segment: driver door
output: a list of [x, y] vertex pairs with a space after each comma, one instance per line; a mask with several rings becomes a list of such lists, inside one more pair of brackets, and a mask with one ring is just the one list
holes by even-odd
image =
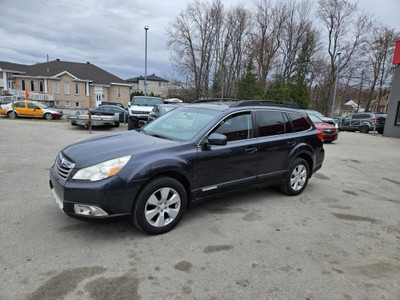
[[30, 116], [34, 117], [38, 117], [39, 118], [43, 116], [43, 112], [41, 108], [37, 105], [33, 103], [29, 102], [27, 104], [27, 111], [29, 115]]
[[229, 192], [250, 186], [256, 183], [257, 161], [257, 157], [256, 153], [258, 150], [257, 141], [254, 137], [253, 115], [251, 111], [235, 113], [228, 116], [220, 122], [212, 132], [223, 134], [227, 137], [227, 145], [212, 145], [208, 147], [199, 148], [197, 167], [197, 187], [198, 197], [204, 197], [215, 194], [220, 194], [225, 192]]

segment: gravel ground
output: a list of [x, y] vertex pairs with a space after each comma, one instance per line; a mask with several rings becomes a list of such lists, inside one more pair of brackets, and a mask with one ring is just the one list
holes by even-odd
[[52, 199], [48, 183], [48, 172], [58, 152], [69, 143], [94, 135], [126, 130], [126, 124], [118, 128], [94, 129], [92, 133], [63, 121], [15, 120], [0, 118], [0, 241], [0, 299], [262, 299], [400, 299], [400, 140], [369, 134], [341, 132], [338, 141], [325, 145], [326, 156], [323, 168], [310, 180], [305, 192], [295, 197], [288, 197], [271, 188], [208, 201], [192, 208], [173, 231], [159, 236], [147, 236], [135, 229], [128, 220], [98, 224], [82, 222], [64, 215]]

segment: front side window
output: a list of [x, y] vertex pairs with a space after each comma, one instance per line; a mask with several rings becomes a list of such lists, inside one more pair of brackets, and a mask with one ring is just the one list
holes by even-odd
[[65, 93], [65, 94], [69, 94], [69, 84], [70, 83], [66, 82], [64, 83]]
[[34, 81], [32, 80], [30, 81], [31, 87], [31, 91], [34, 91]]
[[38, 109], [40, 108], [36, 105], [32, 103], [28, 103], [27, 106], [29, 109]]
[[307, 130], [311, 128], [311, 126], [307, 120], [300, 114], [296, 113], [293, 113], [289, 112], [289, 115], [292, 121], [294, 128], [296, 132], [299, 132]]
[[259, 129], [259, 135], [260, 137], [277, 135], [286, 133], [285, 132], [285, 126], [283, 118], [282, 112], [278, 111], [257, 111], [257, 117]]
[[253, 128], [252, 123], [251, 112], [241, 113], [232, 115], [228, 117], [222, 121], [220, 123], [213, 132], [223, 134], [227, 137], [228, 142], [248, 139], [252, 137]]

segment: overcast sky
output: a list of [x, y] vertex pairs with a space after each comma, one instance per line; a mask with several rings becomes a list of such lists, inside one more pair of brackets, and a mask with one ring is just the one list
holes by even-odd
[[[83, 62], [88, 61], [124, 79], [136, 76], [144, 75], [144, 26], [149, 25], [148, 38], [148, 73], [168, 77], [171, 67], [169, 59], [169, 51], [166, 46], [166, 29], [180, 11], [184, 9], [189, 1], [179, 0], [158, 1], [154, 0], [67, 0], [0, 0], [0, 61], [6, 61], [25, 64], [32, 64], [46, 61], [46, 54], [52, 60], [59, 58], [66, 61]], [[400, 0], [359, 0], [358, 4], [361, 9], [370, 14], [377, 20], [400, 31]], [[250, 3], [250, 0], [221, 0], [226, 7], [240, 3]]]

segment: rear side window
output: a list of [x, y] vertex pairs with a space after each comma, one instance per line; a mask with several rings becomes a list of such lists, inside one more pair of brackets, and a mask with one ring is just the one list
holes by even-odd
[[248, 139], [252, 137], [252, 120], [250, 111], [245, 113], [241, 113], [230, 116], [223, 120], [214, 131], [214, 132], [218, 133], [223, 134], [227, 137], [228, 142], [232, 141], [243, 140]]
[[293, 126], [295, 131], [298, 132], [304, 131], [310, 129], [311, 127], [310, 123], [300, 114], [296, 113], [289, 112], [289, 115], [292, 121]]
[[257, 111], [257, 115], [259, 132], [259, 137], [268, 136], [283, 134], [285, 133], [285, 126], [283, 117], [282, 112], [278, 111]]
[[25, 103], [23, 102], [18, 102], [14, 104], [14, 107], [21, 108], [25, 108]]

